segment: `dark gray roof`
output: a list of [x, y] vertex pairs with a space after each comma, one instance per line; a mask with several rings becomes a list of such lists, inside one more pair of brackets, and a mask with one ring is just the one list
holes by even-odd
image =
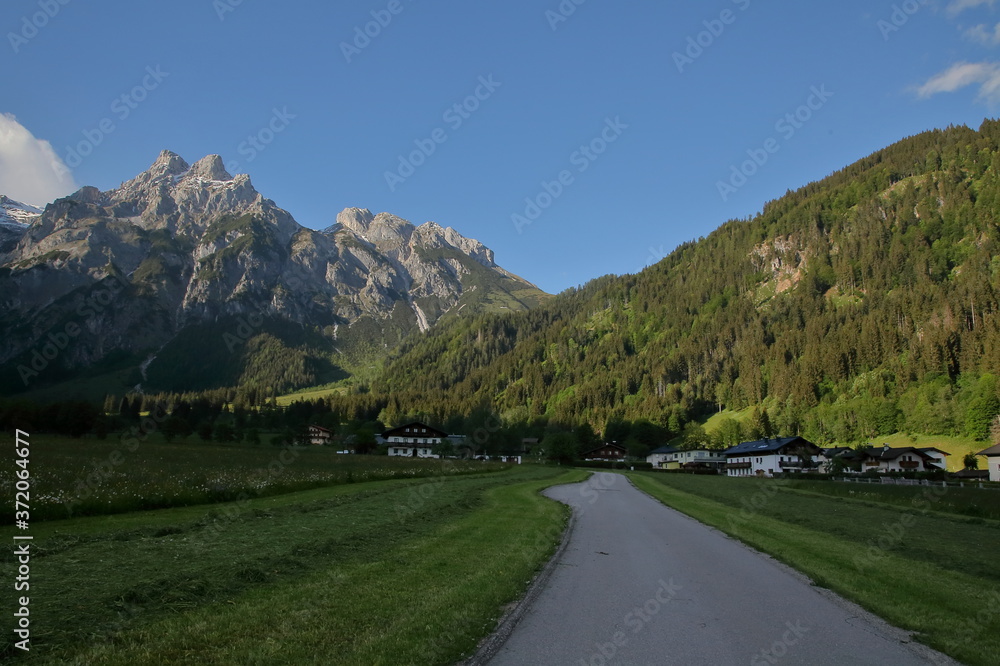
[[657, 454], [665, 454], [674, 453], [680, 450], [673, 446], [663, 446], [651, 451], [650, 455]]
[[791, 445], [800, 446], [814, 447], [818, 449], [816, 445], [801, 437], [792, 437], [790, 438], [767, 439], [750, 442], [745, 442], [725, 450], [723, 453], [728, 456], [733, 456], [763, 454], [773, 453], [781, 450]]
[[877, 460], [886, 461], [894, 460], [904, 454], [909, 453], [914, 453], [925, 461], [930, 459], [930, 456], [922, 450], [912, 447], [900, 447], [896, 448], [883, 446], [865, 450], [863, 454], [866, 457], [870, 457]]

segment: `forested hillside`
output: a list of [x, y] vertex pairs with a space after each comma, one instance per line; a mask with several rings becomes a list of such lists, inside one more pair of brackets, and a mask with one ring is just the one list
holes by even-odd
[[[1000, 286], [997, 215], [1000, 210], [1000, 122], [986, 121], [978, 132], [961, 126], [911, 137], [767, 205], [756, 218], [728, 222], [706, 238], [683, 245], [663, 261], [635, 276], [603, 277], [531, 311], [507, 315], [490, 314], [451, 322], [414, 339], [388, 364], [382, 378], [368, 387], [373, 395], [391, 395], [387, 413], [423, 411], [444, 421], [448, 415], [489, 405], [510, 422], [528, 422], [547, 415], [550, 422], [572, 425], [588, 422], [600, 431], [610, 421], [650, 421], [678, 434], [689, 420], [716, 410], [762, 405], [776, 432], [801, 433], [817, 441], [861, 441], [897, 431], [986, 437], [1000, 408], [996, 375], [1000, 372], [1000, 322], [996, 289]], [[684, 223], [665, 216], [663, 225]]]

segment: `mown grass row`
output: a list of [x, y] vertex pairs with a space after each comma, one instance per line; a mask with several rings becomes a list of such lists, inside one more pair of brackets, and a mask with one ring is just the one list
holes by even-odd
[[[32, 661], [46, 663], [131, 664], [155, 663], [344, 664], [451, 663], [474, 650], [478, 640], [492, 631], [504, 605], [518, 599], [541, 564], [551, 555], [567, 518], [567, 508], [541, 497], [537, 491], [551, 484], [582, 480], [587, 474], [534, 466], [493, 474], [417, 480], [395, 480], [344, 485], [237, 503], [50, 522], [33, 529], [37, 552], [32, 564]], [[10, 640], [5, 638], [4, 655], [14, 653]]]
[[[30, 437], [31, 519], [36, 521], [140, 511], [254, 498], [337, 484], [406, 478], [425, 478], [443, 474], [454, 475], [500, 471], [510, 466], [472, 461], [449, 461], [378, 456], [339, 455], [328, 447], [223, 446], [203, 443], [163, 443], [157, 435], [141, 442], [133, 438], [121, 440], [76, 440], [52, 436]], [[13, 455], [0, 460], [0, 483], [13, 485], [15, 469]], [[0, 524], [11, 524], [14, 518], [12, 494], [0, 498]]]
[[635, 473], [629, 474], [636, 486], [668, 505], [741, 540], [808, 575], [816, 583], [854, 601], [893, 624], [914, 633], [923, 642], [969, 665], [996, 665], [1000, 654], [1000, 573], [995, 558], [1000, 549], [1000, 522], [969, 518], [940, 511], [949, 490], [923, 489], [922, 494], [914, 494], [907, 508], [870, 501], [853, 501], [804, 492], [798, 485], [787, 486], [775, 480], [748, 480]]
[[904, 508], [913, 508], [914, 502], [928, 496], [930, 508], [934, 511], [990, 520], [1000, 520], [1000, 487], [989, 486], [979, 489], [974, 482], [965, 487], [951, 486], [944, 487], [938, 482], [928, 486], [906, 486], [871, 483], [820, 482], [788, 480], [784, 488], [845, 499], [895, 505]]

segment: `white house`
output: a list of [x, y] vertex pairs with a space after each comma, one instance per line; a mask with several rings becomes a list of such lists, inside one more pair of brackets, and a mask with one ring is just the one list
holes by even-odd
[[679, 451], [676, 447], [668, 446], [664, 446], [654, 450], [647, 456], [647, 460], [654, 468], [658, 468], [668, 469], [668, 464], [676, 460], [676, 455]]
[[702, 467], [718, 469], [722, 467], [726, 460], [722, 451], [705, 449], [683, 450], [669, 446], [653, 450], [647, 458], [647, 462], [651, 463], [654, 468], [665, 469], [676, 469]]
[[[862, 470], [866, 472], [874, 471], [878, 473], [909, 472], [921, 472], [945, 470], [947, 466], [941, 455], [928, 453], [923, 450], [912, 447], [891, 447], [886, 444], [879, 448], [866, 449], [862, 452]], [[950, 455], [944, 452], [938, 453], [945, 455]]]
[[929, 456], [932, 462], [937, 465], [943, 470], [947, 470], [948, 467], [946, 458], [952, 454], [933, 447], [925, 447], [918, 450]]
[[985, 456], [987, 459], [987, 465], [989, 472], [989, 480], [995, 482], [1000, 482], [1000, 445], [996, 445], [980, 452], [976, 455]]
[[434, 448], [441, 444], [449, 436], [445, 433], [420, 422], [414, 422], [385, 431], [382, 435], [388, 446], [388, 455], [392, 456], [426, 458], [438, 458], [441, 457], [433, 452]]
[[816, 461], [821, 454], [821, 448], [799, 436], [791, 438], [769, 439], [743, 443], [725, 450], [727, 477], [770, 477], [787, 472], [814, 471], [818, 465]]
[[310, 425], [308, 429], [308, 437], [311, 445], [328, 445], [331, 443], [333, 432], [326, 428], [315, 425]]

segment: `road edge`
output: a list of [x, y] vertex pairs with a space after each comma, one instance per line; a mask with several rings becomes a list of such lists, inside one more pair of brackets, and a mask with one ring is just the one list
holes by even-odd
[[816, 593], [853, 615], [847, 620], [857, 619], [867, 627], [863, 629], [884, 640], [897, 642], [913, 655], [935, 666], [962, 666], [961, 662], [919, 641], [915, 633], [893, 625], [885, 619], [851, 600], [828, 588], [818, 585], [813, 579], [803, 572], [765, 552], [757, 549], [742, 540], [673, 507], [643, 490], [633, 483], [631, 478], [623, 474], [627, 481], [633, 488], [647, 497], [686, 519], [694, 522], [768, 561], [773, 566], [785, 572], [792, 577], [806, 584]]
[[569, 544], [577, 519], [577, 511], [570, 506], [571, 513], [560, 544], [556, 551], [532, 581], [522, 598], [502, 616], [495, 630], [480, 642], [475, 653], [467, 659], [456, 664], [456, 666], [484, 666], [496, 655], [510, 637], [519, 622], [526, 614], [546, 586]]

